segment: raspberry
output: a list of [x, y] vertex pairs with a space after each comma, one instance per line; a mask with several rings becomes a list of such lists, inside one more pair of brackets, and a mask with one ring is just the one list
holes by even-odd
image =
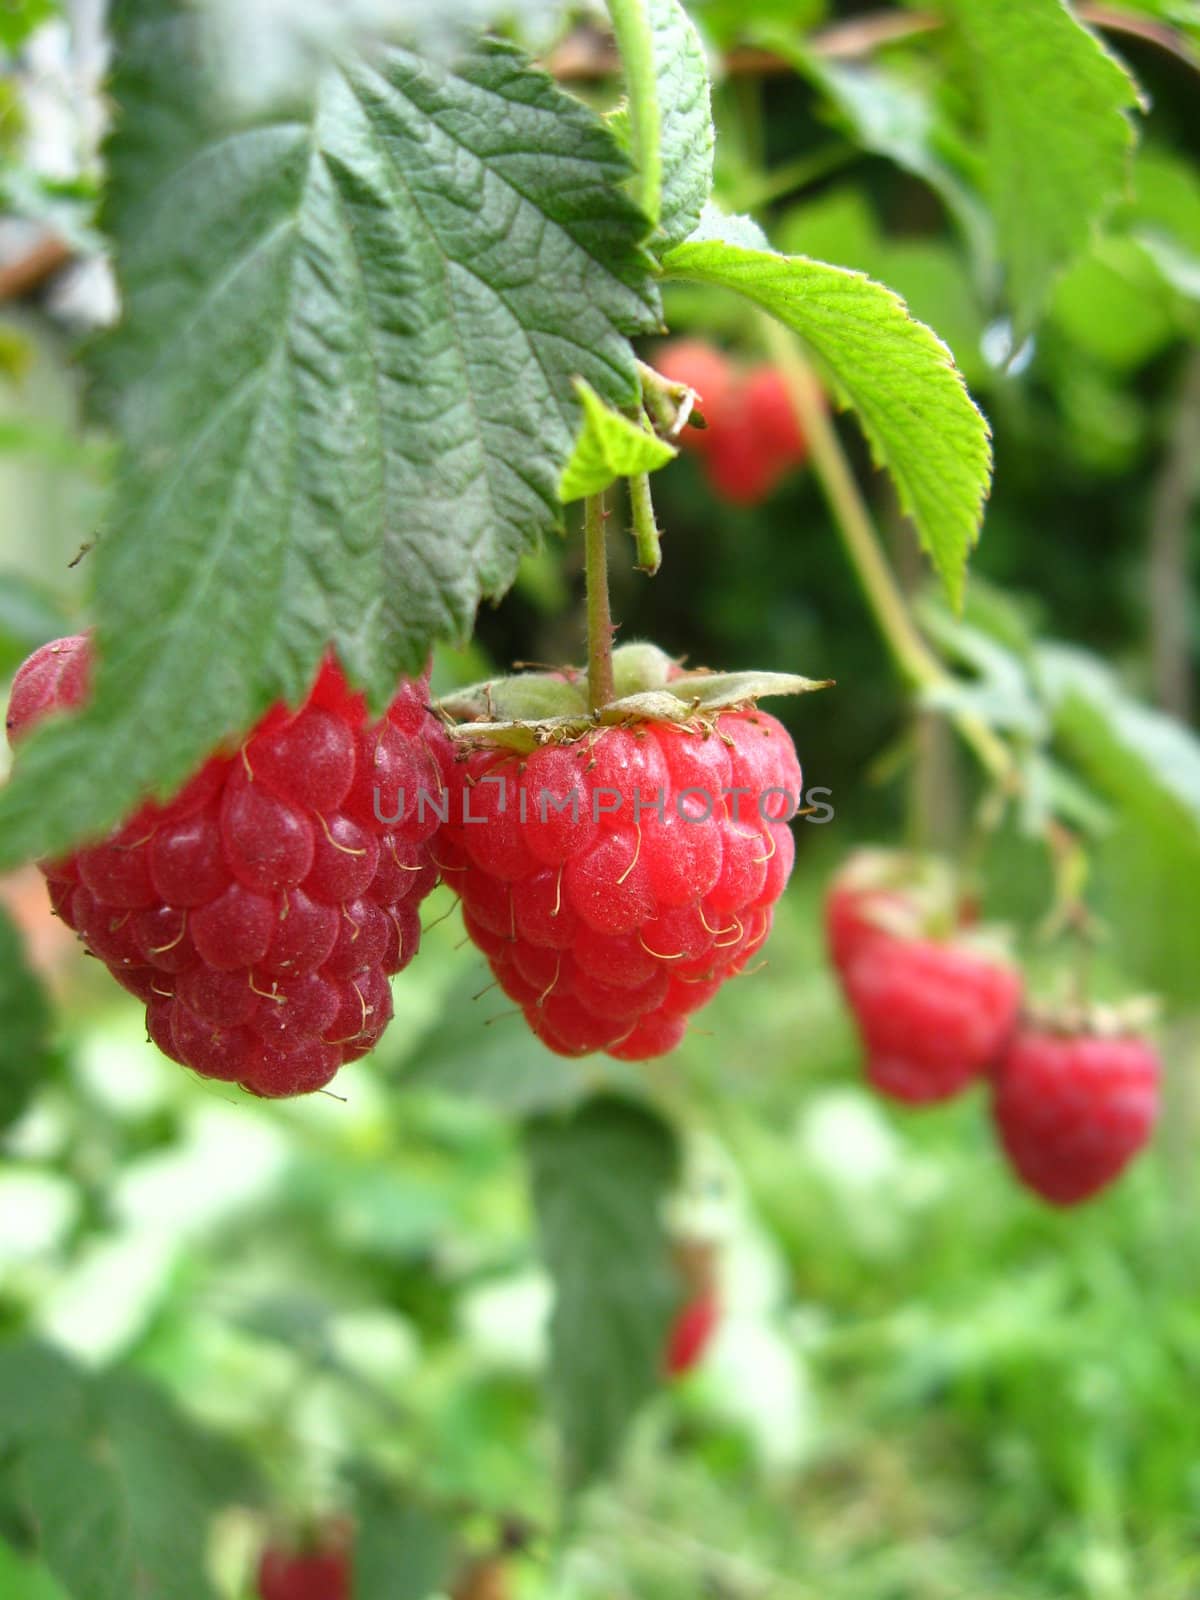
[[1114, 1181], [1147, 1141], [1157, 1119], [1161, 1068], [1156, 1052], [1144, 1038], [1130, 1034], [1112, 1037], [1089, 1031], [1062, 1031], [1030, 1025], [1015, 1035], [995, 1075], [993, 1113], [1003, 1146], [1020, 1180], [1049, 1203], [1065, 1207], [1087, 1199]]
[[258, 1593], [261, 1600], [350, 1600], [352, 1585], [352, 1563], [342, 1534], [307, 1550], [288, 1549], [273, 1546], [264, 1551], [258, 1569]]
[[846, 994], [857, 1021], [867, 1057], [867, 1078], [881, 1093], [912, 1105], [949, 1099], [995, 1063], [1016, 1025], [1023, 987], [1017, 971], [959, 942], [881, 936], [867, 940], [844, 973]]
[[802, 464], [808, 456], [808, 446], [796, 415], [795, 408], [782, 375], [775, 367], [759, 366], [752, 369], [744, 381], [744, 405], [754, 432], [762, 441], [764, 449], [774, 460], [789, 467]]
[[687, 1302], [677, 1314], [670, 1328], [665, 1358], [665, 1369], [669, 1377], [679, 1377], [691, 1370], [700, 1362], [717, 1328], [720, 1313], [718, 1300], [711, 1289], [698, 1294]]
[[841, 979], [864, 947], [879, 936], [912, 937], [937, 930], [948, 935], [965, 920], [956, 911], [953, 877], [942, 862], [879, 849], [855, 850], [832, 880], [825, 899], [825, 933], [831, 961]]
[[488, 959], [501, 990], [519, 1005], [535, 1034], [559, 1054], [582, 1055], [599, 1049], [624, 1060], [646, 1059], [676, 1048], [690, 1015], [748, 963], [770, 931], [773, 909], [792, 869], [794, 842], [787, 821], [798, 806], [803, 781], [790, 735], [774, 717], [754, 710], [722, 712], [715, 721], [600, 728], [571, 743], [545, 746], [523, 757], [503, 749], [474, 749], [451, 773], [449, 818], [440, 843], [445, 879], [460, 892], [468, 934]]
[[673, 381], [686, 384], [700, 395], [700, 410], [706, 425], [704, 429], [684, 428], [679, 443], [704, 457], [706, 474], [719, 497], [731, 504], [754, 506], [767, 498], [784, 475], [807, 460], [808, 448], [783, 377], [776, 368], [764, 364], [743, 371], [719, 351], [701, 340], [683, 339], [662, 346], [655, 359], [659, 372]]
[[[301, 708], [273, 707], [237, 749], [216, 754], [168, 803], [148, 803], [106, 839], [43, 866], [55, 911], [146, 1007], [148, 1033], [164, 1054], [206, 1076], [236, 1083], [265, 1098], [317, 1090], [376, 1043], [392, 1013], [388, 976], [409, 964], [419, 944], [418, 904], [438, 880], [432, 850], [450, 741], [427, 708], [427, 680], [402, 684], [384, 719], [369, 725], [365, 704], [330, 657]], [[89, 640], [79, 637], [44, 646], [21, 667], [14, 683], [6, 725], [14, 742], [46, 712], [79, 704], [87, 692]]]

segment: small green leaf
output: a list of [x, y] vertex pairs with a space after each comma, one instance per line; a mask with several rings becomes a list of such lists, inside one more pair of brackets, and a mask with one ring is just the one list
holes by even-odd
[[1027, 331], [1040, 315], [1055, 276], [1084, 249], [1093, 231], [1128, 183], [1135, 131], [1126, 113], [1138, 104], [1138, 90], [1127, 72], [1061, 0], [946, 0], [947, 10], [963, 40], [974, 67], [975, 88], [985, 133], [987, 179], [990, 185], [1000, 253], [1008, 273], [1008, 291], [1019, 333]]
[[544, 1254], [555, 1284], [555, 1307], [552, 1325], [551, 1386], [562, 1433], [568, 1483], [576, 1489], [613, 1468], [632, 1417], [660, 1382], [667, 1329], [678, 1294], [663, 1223], [663, 1205], [677, 1176], [678, 1154], [672, 1130], [650, 1111], [614, 1098], [595, 1099], [568, 1118], [540, 1118], [529, 1124], [527, 1139], [533, 1196]]
[[0, 1128], [6, 1127], [21, 1113], [49, 1069], [50, 1010], [42, 987], [26, 962], [21, 935], [6, 913], [0, 908]]
[[677, 451], [650, 430], [607, 405], [584, 380], [578, 379], [575, 386], [584, 415], [573, 453], [563, 470], [559, 484], [559, 498], [565, 503], [599, 493], [619, 478], [658, 470], [676, 457]]
[[100, 667], [89, 711], [32, 735], [0, 800], [0, 862], [51, 853], [113, 824], [149, 790], [169, 791], [224, 737], [247, 728], [274, 699], [299, 699], [329, 644], [380, 705], [436, 639], [468, 631], [481, 595], [499, 596], [513, 579], [521, 554], [562, 520], [556, 489], [578, 425], [577, 375], [609, 405], [634, 405], [639, 383], [629, 336], [660, 324], [645, 220], [622, 190], [630, 168], [597, 116], [511, 48], [486, 43], [452, 67], [391, 49], [323, 68], [311, 106], [291, 118], [230, 127], [204, 66], [205, 9], [126, 0], [117, 11], [116, 117], [107, 222], [114, 237], [126, 322], [92, 357], [100, 394], [126, 451], [111, 524], [94, 557]]
[[857, 411], [877, 463], [891, 472], [903, 509], [910, 515], [954, 605], [960, 603], [968, 553], [976, 541], [990, 479], [991, 457], [987, 424], [973, 403], [947, 349], [927, 327], [913, 319], [898, 296], [863, 275], [797, 256], [782, 256], [753, 243], [757, 231], [743, 219], [732, 219], [728, 240], [713, 236], [721, 225], [709, 216], [703, 231], [668, 253], [663, 264], [673, 276], [735, 289], [799, 335], [813, 354], [834, 394]]

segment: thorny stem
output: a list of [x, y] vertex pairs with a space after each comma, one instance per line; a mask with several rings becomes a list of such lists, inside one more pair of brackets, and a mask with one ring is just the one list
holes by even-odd
[[590, 709], [595, 713], [614, 698], [612, 655], [613, 630], [609, 596], [606, 529], [607, 513], [604, 493], [585, 499], [585, 569], [588, 651], [588, 688]]
[[[820, 389], [795, 339], [764, 313], [760, 320], [766, 340], [783, 377], [808, 444], [813, 468], [869, 605], [902, 677], [913, 689], [927, 691], [948, 686], [953, 679], [919, 633], [883, 552], [874, 525], [821, 397]], [[1019, 775], [1008, 747], [979, 717], [964, 709], [952, 707], [948, 713], [960, 734], [992, 779], [1010, 793], [1018, 787]]]
[[660, 570], [662, 560], [661, 537], [656, 520], [648, 474], [639, 474], [629, 478], [629, 486], [633, 531], [636, 549], [636, 569], [652, 577]]

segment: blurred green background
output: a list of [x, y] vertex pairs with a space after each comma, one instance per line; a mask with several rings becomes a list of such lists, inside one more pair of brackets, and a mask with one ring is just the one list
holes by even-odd
[[[827, 877], [858, 842], [906, 840], [976, 851], [988, 910], [1009, 920], [1045, 993], [1061, 983], [1063, 952], [1038, 940], [1053, 884], [1035, 799], [979, 839], [979, 781], [940, 717], [903, 694], [811, 474], [801, 470], [754, 510], [720, 504], [689, 457], [654, 480], [667, 560], [657, 580], [638, 577], [614, 527], [614, 604], [626, 638], [645, 635], [699, 663], [836, 677], [837, 689], [785, 708], [809, 781], [832, 790], [834, 822], [797, 825], [797, 865], [762, 972], [719, 995], [677, 1054], [643, 1072], [547, 1056], [495, 996], [443, 890], [429, 905], [421, 959], [395, 982], [396, 1021], [376, 1054], [311, 1102], [266, 1106], [189, 1078], [147, 1045], [140, 1011], [51, 920], [32, 872], [1, 886], [57, 1008], [44, 1083], [5, 1137], [0, 1165], [0, 1333], [46, 1338], [87, 1369], [136, 1374], [237, 1453], [218, 1487], [178, 1479], [169, 1454], [140, 1456], [139, 1494], [201, 1524], [204, 1558], [222, 1596], [243, 1600], [265, 1531], [349, 1508], [369, 1527], [384, 1484], [403, 1483], [429, 1579], [408, 1574], [398, 1596], [458, 1591], [464, 1600], [753, 1600], [1186, 1600], [1200, 1592], [1200, 1478], [1195, 959], [1200, 958], [1200, 768], [1191, 734], [1200, 443], [1200, 193], [1196, 7], [1126, 6], [1180, 41], [1181, 54], [1125, 31], [1108, 36], [1138, 76], [1149, 102], [1131, 191], [1056, 290], [1047, 319], [1017, 350], [949, 194], [980, 175], [961, 76], [918, 38], [872, 55], [867, 82], [806, 59], [797, 72], [746, 68], [757, 26], [806, 31], [867, 7], [709, 0], [694, 13], [730, 66], [717, 91], [719, 199], [758, 216], [776, 245], [870, 272], [947, 340], [994, 428], [997, 476], [964, 624], [952, 624], [923, 593], [922, 564], [852, 425], [841, 429], [899, 572], [950, 658], [966, 662], [958, 692], [1012, 739], [1031, 782], [1077, 818], [1095, 861], [1090, 893], [1107, 931], [1097, 969], [1102, 993], [1163, 993], [1169, 1108], [1156, 1146], [1112, 1193], [1075, 1213], [1052, 1214], [1015, 1187], [993, 1146], [983, 1094], [923, 1115], [895, 1113], [863, 1090], [853, 1035], [823, 958], [819, 906]], [[639, 1418], [620, 1479], [588, 1492], [562, 1529], [543, 1373], [550, 1284], [537, 1257], [519, 1120], [609, 1090], [650, 1095], [681, 1127], [687, 1161], [673, 1226], [715, 1244], [723, 1320], [697, 1373], [663, 1389]], [[101, 516], [111, 449], [83, 427], [71, 349], [106, 306], [91, 213], [97, 175], [85, 82], [98, 68], [42, 6], [17, 7], [0, 94], [4, 264], [53, 239], [66, 243], [54, 272], [9, 280], [0, 315], [0, 679], [39, 642], [83, 623], [76, 557]], [[468, 649], [438, 656], [443, 689], [509, 663], [579, 657], [581, 542], [574, 536], [534, 557]], [[667, 294], [669, 325], [759, 360], [754, 324], [731, 301], [691, 289]], [[0, 1593], [8, 1600], [52, 1600], [63, 1593], [0, 1516]], [[0, 1351], [0, 1418], [56, 1380]], [[565, 24], [544, 7], [536, 42], [547, 46]], [[66, 110], [43, 103], [57, 69]], [[1141, 703], [1176, 714], [1168, 735]], [[1050, 639], [1095, 658], [1050, 656]]]

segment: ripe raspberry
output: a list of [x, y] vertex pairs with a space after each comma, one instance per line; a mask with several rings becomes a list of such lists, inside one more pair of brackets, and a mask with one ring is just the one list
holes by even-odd
[[[109, 837], [43, 866], [55, 910], [121, 983], [147, 1005], [147, 1031], [164, 1054], [204, 1075], [236, 1083], [265, 1098], [311, 1091], [327, 1084], [342, 1063], [367, 1054], [381, 1035], [393, 1010], [387, 977], [411, 962], [419, 941], [418, 905], [437, 880], [432, 851], [450, 743], [426, 706], [427, 683], [404, 684], [381, 722], [368, 724], [365, 704], [330, 657], [301, 708], [273, 707], [237, 749], [215, 754], [169, 802], [145, 804]], [[43, 647], [18, 671], [7, 717], [11, 739], [51, 709], [79, 704], [86, 690], [90, 645], [82, 636]]]
[[308, 1550], [287, 1549], [273, 1546], [264, 1551], [258, 1569], [258, 1593], [261, 1600], [350, 1600], [352, 1585], [352, 1562], [341, 1532], [329, 1536], [328, 1541]]
[[1012, 1041], [996, 1072], [992, 1112], [1006, 1153], [1022, 1182], [1051, 1204], [1065, 1206], [1080, 1203], [1114, 1181], [1149, 1138], [1157, 1118], [1161, 1069], [1157, 1054], [1145, 1039], [1130, 1034], [1114, 1037], [1083, 1031], [1065, 1032], [1031, 1025], [1022, 1029]]
[[825, 929], [830, 958], [841, 980], [865, 945], [879, 937], [910, 938], [933, 933], [948, 935], [978, 915], [966, 919], [960, 914], [953, 875], [941, 860], [911, 856], [905, 852], [868, 848], [853, 852], [831, 882], [825, 898]]
[[782, 374], [773, 366], [754, 367], [746, 376], [744, 386], [744, 406], [754, 433], [762, 440], [764, 449], [782, 466], [791, 467], [800, 465], [807, 459], [808, 445], [796, 415], [795, 408]]
[[704, 457], [707, 476], [720, 498], [734, 505], [756, 505], [767, 498], [784, 475], [807, 459], [808, 449], [783, 377], [775, 367], [761, 365], [743, 371], [715, 348], [700, 340], [682, 339], [663, 346], [654, 359], [662, 375], [693, 388], [701, 396], [700, 410], [706, 424], [705, 429], [684, 428], [679, 443]]
[[684, 1375], [699, 1363], [710, 1343], [719, 1322], [719, 1304], [714, 1291], [708, 1290], [698, 1294], [687, 1302], [677, 1314], [670, 1328], [665, 1359], [665, 1368], [668, 1376], [674, 1378]]
[[857, 1021], [867, 1057], [867, 1076], [883, 1094], [910, 1104], [933, 1103], [953, 1096], [995, 1063], [1016, 1025], [1022, 990], [1017, 971], [961, 943], [884, 936], [868, 940], [844, 973], [846, 994]]
[[570, 744], [545, 746], [524, 757], [502, 749], [473, 750], [452, 772], [449, 819], [439, 845], [446, 880], [461, 894], [467, 932], [487, 957], [501, 989], [520, 1006], [535, 1034], [557, 1053], [579, 1056], [599, 1049], [627, 1061], [661, 1055], [680, 1043], [690, 1013], [706, 1003], [726, 979], [742, 971], [770, 932], [774, 905], [790, 876], [795, 849], [788, 821], [798, 807], [802, 779], [791, 738], [776, 718], [754, 710], [722, 712], [714, 722], [602, 728]]

